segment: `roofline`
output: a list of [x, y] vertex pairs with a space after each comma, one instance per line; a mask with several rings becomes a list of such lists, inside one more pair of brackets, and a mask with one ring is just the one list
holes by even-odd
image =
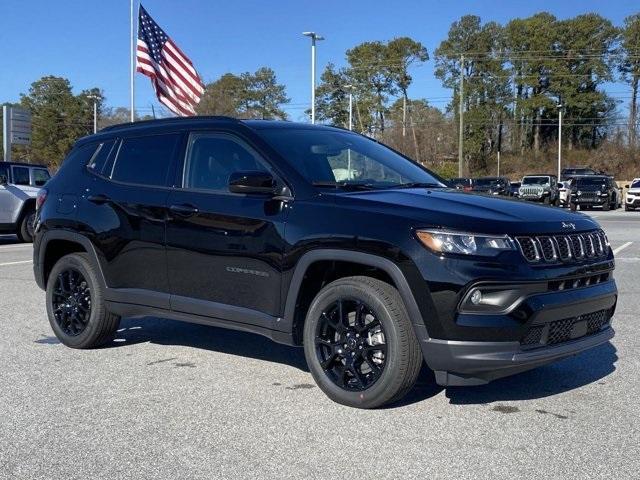
[[20, 166], [37, 167], [48, 168], [47, 164], [37, 163], [20, 162], [10, 161], [0, 161], [0, 165], [15, 165]]
[[186, 121], [224, 121], [236, 123], [240, 123], [243, 120], [227, 116], [192, 116], [190, 117], [172, 117], [159, 119], [143, 120], [139, 121], [122, 123], [102, 128], [98, 133], [106, 132], [110, 132], [133, 127], [139, 127], [161, 125], [185, 122]]

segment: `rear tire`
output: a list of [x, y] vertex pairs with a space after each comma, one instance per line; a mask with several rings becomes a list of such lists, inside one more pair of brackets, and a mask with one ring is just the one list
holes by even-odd
[[33, 242], [34, 229], [35, 219], [35, 211], [27, 211], [22, 217], [20, 221], [19, 228], [17, 234], [19, 240], [24, 243], [29, 243]]
[[366, 276], [355, 276], [337, 280], [324, 287], [312, 302], [306, 317], [303, 335], [305, 356], [311, 373], [318, 385], [329, 398], [339, 403], [358, 408], [375, 408], [399, 400], [413, 387], [420, 371], [423, 359], [419, 344], [403, 302], [397, 290], [387, 283]]
[[57, 338], [64, 344], [71, 348], [84, 349], [99, 347], [112, 339], [119, 325], [120, 317], [108, 311], [105, 305], [103, 289], [98, 279], [98, 275], [89, 259], [87, 253], [74, 253], [62, 257], [53, 267], [49, 275], [46, 288], [46, 300], [47, 312], [51, 326]]

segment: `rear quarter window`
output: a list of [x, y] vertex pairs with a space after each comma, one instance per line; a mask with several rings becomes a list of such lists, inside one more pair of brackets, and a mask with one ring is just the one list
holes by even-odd
[[128, 138], [123, 139], [118, 151], [111, 178], [117, 181], [128, 183], [153, 186], [165, 186], [169, 169], [179, 146], [180, 134], [175, 133]]

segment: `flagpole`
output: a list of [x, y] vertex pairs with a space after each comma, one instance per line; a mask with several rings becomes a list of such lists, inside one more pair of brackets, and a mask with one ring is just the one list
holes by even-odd
[[130, 118], [131, 122], [135, 122], [135, 58], [134, 17], [134, 0], [130, 0]]

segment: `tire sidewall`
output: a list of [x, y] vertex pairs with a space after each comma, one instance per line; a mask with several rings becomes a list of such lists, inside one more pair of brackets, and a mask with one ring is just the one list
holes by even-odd
[[[393, 397], [387, 393], [396, 379], [396, 370], [400, 361], [399, 336], [398, 326], [392, 319], [392, 315], [383, 301], [375, 296], [362, 285], [355, 282], [344, 282], [333, 286], [321, 292], [313, 301], [308, 311], [304, 329], [304, 344], [305, 356], [311, 373], [318, 386], [331, 398], [339, 403], [351, 406], [366, 407], [371, 404], [381, 404], [386, 402], [385, 396]], [[335, 384], [326, 374], [321, 367], [315, 351], [315, 338], [321, 313], [334, 302], [341, 298], [347, 300], [357, 300], [367, 305], [379, 320], [384, 331], [387, 348], [386, 361], [382, 374], [374, 384], [364, 391], [348, 391]]]
[[[57, 338], [64, 344], [73, 348], [84, 348], [91, 343], [100, 327], [99, 322], [102, 316], [101, 310], [104, 308], [102, 304], [102, 293], [100, 285], [89, 263], [85, 258], [78, 254], [71, 254], [61, 258], [54, 266], [50, 273], [46, 288], [46, 305], [49, 322]], [[71, 336], [65, 333], [57, 323], [53, 314], [52, 302], [54, 285], [58, 274], [69, 268], [79, 271], [87, 282], [90, 290], [91, 300], [91, 311], [88, 325], [83, 332], [76, 336]]]

